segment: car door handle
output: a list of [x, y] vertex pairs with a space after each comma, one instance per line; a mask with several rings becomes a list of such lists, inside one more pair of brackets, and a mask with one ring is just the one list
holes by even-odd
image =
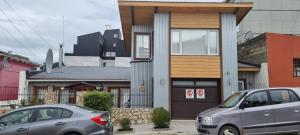
[[63, 125], [66, 123], [64, 122], [59, 122], [54, 125], [58, 126]]
[[293, 111], [296, 113], [299, 113], [300, 111], [297, 109]]
[[269, 113], [264, 113], [264, 116], [267, 117], [271, 114]]
[[18, 132], [22, 132], [27, 131], [27, 128], [20, 128], [16, 130]]

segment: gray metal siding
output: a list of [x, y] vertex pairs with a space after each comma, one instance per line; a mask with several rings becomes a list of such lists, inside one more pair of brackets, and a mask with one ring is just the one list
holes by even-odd
[[153, 95], [152, 80], [153, 76], [152, 69], [152, 62], [139, 62], [137, 63], [132, 63], [132, 67], [133, 73], [132, 71], [131, 90], [131, 107], [134, 108], [151, 108], [153, 105]]
[[156, 13], [154, 16], [154, 54], [153, 65], [154, 85], [154, 107], [163, 107], [168, 110], [169, 110], [169, 13]]
[[[131, 77], [131, 107], [134, 108], [151, 108], [153, 105], [153, 80], [152, 82], [153, 76], [153, 66], [152, 62], [133, 62], [135, 63], [131, 63], [132, 68]], [[132, 51], [130, 52], [134, 52], [134, 33], [137, 32], [153, 32], [153, 27], [148, 25], [136, 25], [132, 26]], [[132, 60], [134, 56], [132, 53]]]
[[234, 92], [238, 90], [238, 75], [237, 54], [237, 46], [236, 21], [236, 16], [233, 14], [229, 14], [225, 13], [221, 15], [221, 21], [222, 41], [222, 75], [223, 79], [222, 79], [224, 98], [225, 99], [229, 96]]

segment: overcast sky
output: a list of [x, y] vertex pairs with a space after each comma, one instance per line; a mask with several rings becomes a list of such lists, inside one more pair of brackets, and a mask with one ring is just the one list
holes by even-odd
[[[103, 33], [106, 27], [105, 25], [110, 25], [114, 28], [121, 28], [120, 23], [119, 11], [118, 9], [117, 0], [0, 0], [0, 51], [13, 51], [14, 54], [19, 54], [27, 57], [36, 62], [43, 63], [45, 59], [47, 50], [52, 47], [54, 54], [54, 61], [58, 61], [58, 47], [62, 40], [62, 31], [63, 17], [64, 15], [65, 32], [64, 45], [65, 52], [73, 52], [73, 46], [77, 41], [77, 36], [99, 31]], [[221, 0], [209, 0], [212, 1], [223, 1]], [[204, 0], [197, 0], [202, 1]]]

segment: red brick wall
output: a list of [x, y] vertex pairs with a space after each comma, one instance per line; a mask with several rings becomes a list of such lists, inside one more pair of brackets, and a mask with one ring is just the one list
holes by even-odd
[[268, 61], [269, 79], [269, 83], [270, 87], [300, 87], [300, 77], [294, 77], [293, 74], [293, 59], [296, 58], [300, 58], [300, 36], [284, 35], [281, 34], [267, 33], [267, 37]]

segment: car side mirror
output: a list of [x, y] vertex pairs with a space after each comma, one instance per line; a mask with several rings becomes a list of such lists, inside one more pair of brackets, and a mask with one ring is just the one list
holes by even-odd
[[249, 107], [249, 106], [248, 102], [242, 102], [239, 107], [239, 109], [244, 109]]

